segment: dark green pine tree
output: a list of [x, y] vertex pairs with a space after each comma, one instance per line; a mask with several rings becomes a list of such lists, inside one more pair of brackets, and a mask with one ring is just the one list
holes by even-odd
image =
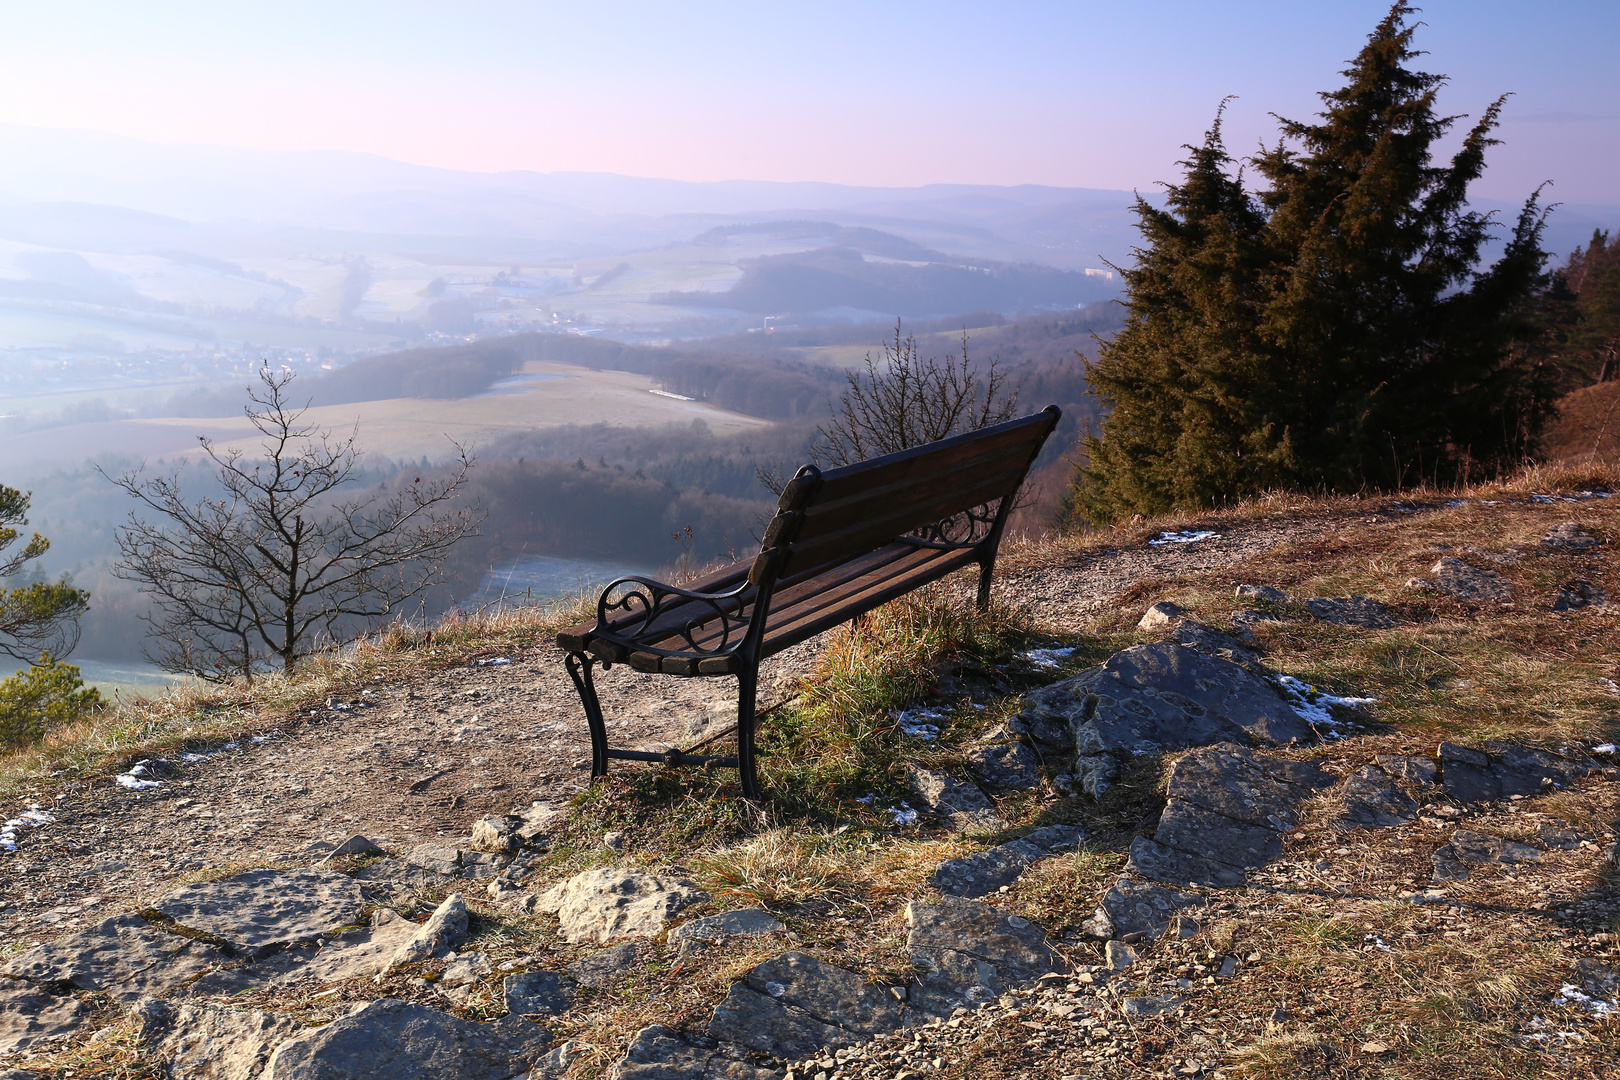
[[1397, 3], [1369, 38], [1315, 124], [1281, 120], [1282, 139], [1252, 161], [1269, 185], [1251, 200], [1221, 149], [1217, 129], [1194, 156], [1164, 212], [1137, 210], [1148, 245], [1127, 277], [1129, 320], [1092, 369], [1094, 389], [1112, 409], [1076, 485], [1075, 511], [1096, 521], [1130, 512], [1201, 507], [1276, 487], [1338, 490], [1394, 487], [1420, 479], [1444, 482], [1522, 461], [1551, 410], [1552, 379], [1541, 361], [1536, 305], [1543, 284], [1542, 215], [1532, 195], [1496, 263], [1481, 269], [1479, 256], [1493, 223], [1467, 207], [1466, 189], [1481, 173], [1503, 101], [1493, 103], [1448, 163], [1435, 165], [1432, 150], [1455, 122], [1434, 108], [1443, 77], [1413, 71], [1411, 7]]

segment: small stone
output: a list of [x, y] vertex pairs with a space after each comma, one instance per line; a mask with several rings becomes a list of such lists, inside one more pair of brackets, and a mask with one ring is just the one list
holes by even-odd
[[1176, 995], [1163, 994], [1128, 997], [1123, 1000], [1121, 1007], [1124, 1015], [1135, 1017], [1161, 1015], [1179, 1010], [1186, 999]]
[[522, 818], [515, 815], [487, 816], [474, 823], [471, 838], [472, 847], [481, 852], [499, 854], [512, 854], [524, 847], [524, 839], [518, 831], [523, 822]]
[[1187, 916], [1176, 916], [1170, 921], [1167, 931], [1168, 936], [1184, 940], [1195, 937], [1202, 932], [1202, 926], [1197, 920]]
[[1391, 1048], [1386, 1044], [1376, 1041], [1368, 1041], [1361, 1044], [1360, 1049], [1363, 1053], [1378, 1055], [1389, 1052]]
[[467, 986], [481, 981], [493, 974], [493, 966], [487, 955], [480, 953], [472, 953], [453, 958], [446, 963], [443, 969], [439, 985], [446, 987]]
[[731, 937], [778, 933], [784, 932], [787, 927], [762, 908], [756, 907], [736, 910], [691, 921], [675, 928], [670, 935], [671, 940], [680, 941], [690, 940], [717, 941]]
[[323, 864], [345, 856], [360, 857], [385, 856], [387, 852], [372, 840], [360, 834], [355, 834], [331, 850], [322, 862]]
[[1105, 950], [1105, 959], [1108, 967], [1115, 972], [1123, 971], [1138, 960], [1139, 956], [1135, 949], [1119, 941], [1111, 940], [1106, 943]]
[[393, 955], [389, 960], [385, 970], [392, 970], [401, 966], [430, 959], [449, 950], [466, 937], [470, 918], [461, 894], [451, 894]]
[[1290, 603], [1290, 596], [1281, 590], [1270, 586], [1247, 584], [1241, 584], [1235, 587], [1234, 595], [1238, 598], [1251, 599], [1281, 605]]
[[1150, 631], [1168, 625], [1181, 617], [1184, 613], [1182, 608], [1172, 602], [1166, 601], [1161, 601], [1150, 606], [1140, 619], [1136, 628], [1141, 631]]
[[573, 1006], [575, 995], [575, 985], [572, 979], [560, 973], [551, 971], [531, 971], [506, 977], [503, 981], [503, 993], [506, 1006], [510, 1013], [520, 1015], [561, 1015]]
[[605, 833], [602, 840], [603, 845], [614, 852], [623, 852], [626, 842], [625, 832], [616, 830]]
[[633, 967], [637, 959], [637, 953], [634, 944], [625, 943], [585, 957], [567, 966], [568, 970], [578, 984], [589, 987], [600, 987], [612, 982]]

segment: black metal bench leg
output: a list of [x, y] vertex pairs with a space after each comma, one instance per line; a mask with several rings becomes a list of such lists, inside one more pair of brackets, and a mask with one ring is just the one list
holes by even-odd
[[762, 797], [756, 773], [755, 746], [757, 672], [746, 669], [738, 674], [739, 688], [737, 729], [738, 755], [738, 768], [745, 798], [756, 801]]
[[990, 604], [992, 579], [995, 561], [993, 556], [989, 558], [981, 560], [977, 596], [977, 607], [980, 612], [987, 612]]
[[592, 779], [606, 777], [608, 769], [608, 746], [604, 720], [592, 676], [592, 669], [597, 661], [583, 654], [569, 653], [564, 662], [585, 709], [592, 745]]

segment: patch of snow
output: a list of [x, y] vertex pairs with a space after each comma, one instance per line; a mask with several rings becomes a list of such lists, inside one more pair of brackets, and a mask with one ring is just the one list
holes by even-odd
[[1320, 730], [1325, 730], [1330, 737], [1341, 737], [1346, 734], [1345, 726], [1332, 715], [1331, 707], [1360, 708], [1377, 703], [1378, 699], [1369, 697], [1346, 697], [1331, 695], [1319, 691], [1313, 686], [1289, 675], [1278, 675], [1275, 680], [1284, 697], [1296, 713]]
[[137, 790], [153, 788], [161, 785], [162, 781], [144, 780], [133, 772], [118, 774], [114, 779], [119, 786], [132, 790]]
[[1580, 1005], [1600, 1018], [1620, 1014], [1620, 1007], [1613, 1002], [1597, 998], [1587, 994], [1574, 985], [1563, 985], [1555, 1001], [1560, 1001]]
[[950, 711], [944, 708], [919, 708], [897, 712], [894, 715], [901, 732], [906, 735], [928, 741], [938, 738], [942, 729], [935, 723], [930, 723], [948, 718]]
[[1033, 649], [1020, 653], [1019, 657], [1038, 667], [1049, 669], [1056, 669], [1062, 666], [1063, 662], [1070, 658], [1077, 650], [1073, 647], [1065, 648], [1045, 648]]
[[910, 825], [915, 824], [919, 813], [902, 800], [898, 808], [891, 809], [890, 812], [894, 825]]
[[1620, 694], [1620, 685], [1608, 678], [1600, 677], [1598, 682], [1606, 689], [1613, 693]]
[[346, 703], [339, 703], [333, 704], [329, 707], [335, 711], [346, 711], [351, 707]]
[[1157, 538], [1147, 541], [1152, 546], [1160, 546], [1172, 544], [1187, 544], [1201, 542], [1207, 540], [1221, 538], [1221, 534], [1211, 531], [1184, 530], [1179, 532], [1168, 531], [1161, 533]]
[[482, 659], [475, 662], [477, 666], [506, 666], [511, 664], [512, 662], [509, 658], [501, 657], [496, 658]]
[[1593, 747], [1592, 751], [1597, 754], [1612, 755], [1620, 753], [1620, 747], [1613, 743], [1603, 743]]
[[206, 753], [195, 753], [187, 752], [180, 755], [183, 762], [191, 763], [209, 760], [214, 755]]
[[1393, 952], [1393, 949], [1389, 946], [1376, 934], [1369, 933], [1364, 935], [1364, 943], [1373, 945], [1378, 949], [1385, 952]]

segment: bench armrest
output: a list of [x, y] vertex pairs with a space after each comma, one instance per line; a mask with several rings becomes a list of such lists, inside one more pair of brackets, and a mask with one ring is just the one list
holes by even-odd
[[[746, 577], [733, 588], [718, 592], [693, 591], [641, 576], [625, 576], [609, 583], [598, 598], [596, 636], [634, 650], [674, 656], [674, 651], [654, 648], [642, 635], [650, 633], [655, 641], [679, 635], [688, 647], [679, 653], [706, 657], [727, 654], [740, 646], [751, 621], [750, 600], [746, 595], [754, 589]], [[699, 646], [693, 634], [701, 627], [707, 640], [718, 634], [707, 646]]]

